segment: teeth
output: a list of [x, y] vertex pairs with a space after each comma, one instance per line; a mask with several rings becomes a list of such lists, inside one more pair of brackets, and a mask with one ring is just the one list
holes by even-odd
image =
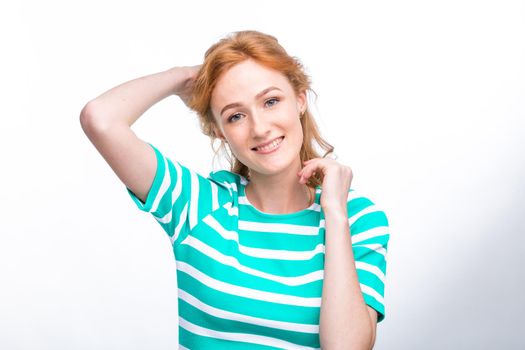
[[282, 141], [282, 137], [274, 141], [270, 144], [263, 147], [257, 147], [256, 150], [260, 150], [264, 151], [269, 150], [274, 148]]

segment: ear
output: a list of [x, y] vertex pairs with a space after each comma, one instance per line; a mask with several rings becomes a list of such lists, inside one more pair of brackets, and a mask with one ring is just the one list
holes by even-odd
[[299, 111], [299, 113], [305, 112], [307, 107], [306, 102], [307, 102], [306, 93], [304, 90], [297, 95], [297, 107]]
[[225, 138], [223, 134], [220, 129], [215, 125], [217, 124], [213, 124], [213, 128], [215, 136], [218, 138], [223, 139], [221, 140], [225, 141]]

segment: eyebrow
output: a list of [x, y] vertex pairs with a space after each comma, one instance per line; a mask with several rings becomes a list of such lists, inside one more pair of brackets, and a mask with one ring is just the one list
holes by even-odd
[[[282, 90], [274, 86], [272, 86], [265, 89], [258, 93], [255, 97], [255, 99], [257, 99], [269, 92], [269, 91], [277, 89], [276, 90], [282, 91]], [[227, 105], [221, 110], [220, 115], [222, 116], [224, 112], [228, 109], [241, 106], [243, 105], [239, 102], [235, 102]]]

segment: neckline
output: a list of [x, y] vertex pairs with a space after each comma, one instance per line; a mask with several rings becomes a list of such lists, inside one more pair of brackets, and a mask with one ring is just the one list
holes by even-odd
[[315, 208], [319, 205], [319, 192], [320, 186], [316, 186], [315, 190], [314, 199], [313, 203], [308, 207], [298, 211], [290, 213], [279, 214], [263, 212], [257, 208], [251, 203], [246, 195], [246, 186], [249, 181], [245, 177], [241, 176], [242, 179], [240, 183], [241, 185], [241, 193], [238, 194], [244, 198], [244, 202], [243, 204], [247, 207], [253, 212], [260, 216], [268, 218], [279, 219], [286, 219], [304, 215], [309, 213], [316, 212]]

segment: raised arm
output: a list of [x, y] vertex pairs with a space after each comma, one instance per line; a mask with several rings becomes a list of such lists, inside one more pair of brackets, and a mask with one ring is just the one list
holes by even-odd
[[131, 126], [147, 110], [154, 104], [171, 95], [179, 95], [186, 104], [187, 95], [191, 88], [194, 77], [200, 66], [189, 66], [187, 67], [176, 67], [157, 73], [138, 78], [119, 85], [107, 91], [98, 97], [88, 102], [83, 108], [80, 114], [80, 122], [83, 130], [92, 143], [123, 183], [144, 202], [150, 189], [156, 172], [156, 158], [154, 150], [131, 130]]

